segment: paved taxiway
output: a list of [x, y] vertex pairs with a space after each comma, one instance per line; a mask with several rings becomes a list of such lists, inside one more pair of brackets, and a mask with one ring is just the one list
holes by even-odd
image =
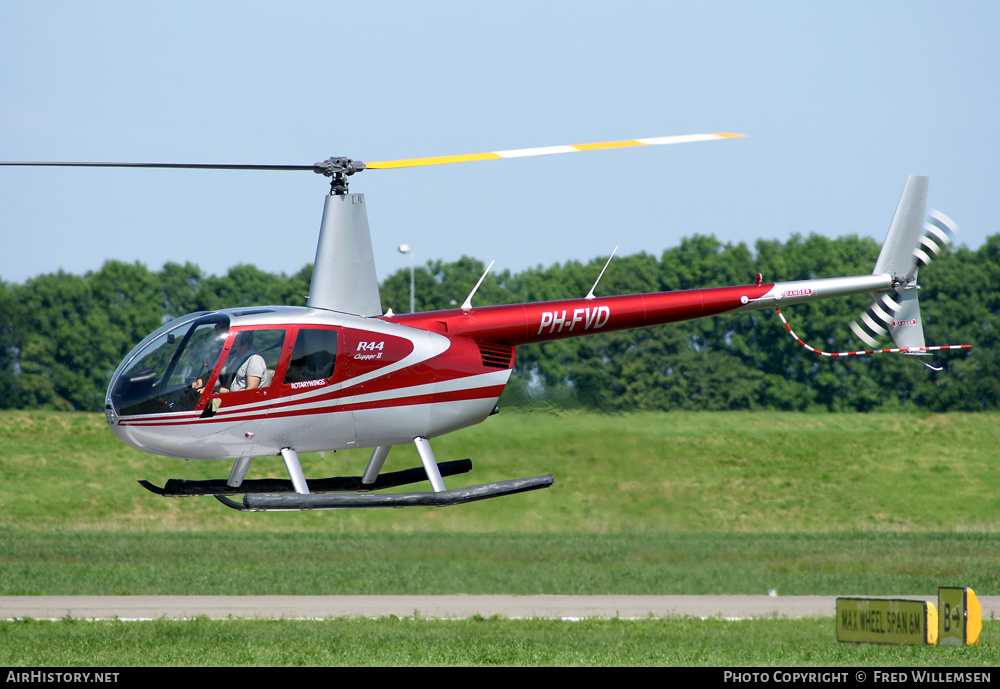
[[[210, 617], [317, 619], [332, 617], [381, 617], [466, 618], [478, 615], [486, 617], [578, 619], [592, 617], [617, 618], [640, 618], [682, 615], [731, 618], [834, 616], [836, 597], [831, 596], [675, 595], [659, 596], [487, 595], [391, 596], [0, 596], [0, 618], [60, 619], [68, 616], [77, 619], [140, 619]], [[1000, 596], [979, 596], [984, 620], [1000, 618]], [[936, 597], [902, 596], [906, 598], [929, 600], [936, 604]]]

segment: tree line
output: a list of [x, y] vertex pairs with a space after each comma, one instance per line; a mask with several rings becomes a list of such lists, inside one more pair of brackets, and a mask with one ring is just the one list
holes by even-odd
[[[727, 315], [622, 332], [612, 332], [518, 348], [514, 375], [505, 394], [505, 404], [524, 404], [537, 401], [615, 411], [643, 409], [680, 410], [988, 410], [1000, 407], [1000, 362], [997, 357], [1000, 328], [1000, 234], [973, 250], [959, 246], [920, 271], [921, 309], [928, 344], [972, 344], [974, 349], [939, 353], [929, 359], [942, 371], [927, 369], [911, 357], [880, 355], [831, 359], [808, 352], [791, 338], [773, 310]], [[205, 275], [197, 265], [169, 263], [157, 272], [140, 265], [109, 260], [101, 269], [81, 276], [62, 272], [38, 276], [18, 285], [0, 282], [0, 408], [101, 411], [110, 375], [133, 346], [162, 324], [189, 312], [253, 305], [305, 305], [313, 267], [307, 266], [292, 276], [267, 273], [249, 265], [234, 266], [224, 277]], [[794, 236], [787, 241], [760, 240], [753, 245], [723, 243], [711, 236], [694, 236], [656, 257], [645, 253], [614, 259], [597, 288], [598, 296], [689, 289], [751, 283], [759, 271], [766, 282], [869, 274], [881, 247], [873, 240], [851, 236], [835, 238]], [[512, 271], [492, 272], [474, 296], [475, 306], [585, 297], [600, 272], [606, 258]], [[847, 327], [868, 304], [863, 296], [792, 306], [783, 311], [799, 336], [812, 346], [829, 351], [867, 349]], [[415, 271], [416, 311], [453, 308], [462, 302], [486, 268], [481, 260], [465, 257], [453, 262], [431, 261]], [[410, 268], [390, 274], [381, 285], [383, 308], [404, 314], [409, 308]]]

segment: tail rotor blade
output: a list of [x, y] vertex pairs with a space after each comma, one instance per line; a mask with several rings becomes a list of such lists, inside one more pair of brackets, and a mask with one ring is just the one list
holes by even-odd
[[[913, 314], [918, 314], [915, 297], [916, 279], [918, 269], [928, 265], [954, 240], [959, 228], [955, 222], [939, 211], [931, 210], [918, 245], [912, 249], [912, 254], [916, 261], [912, 275], [913, 281], [901, 287], [901, 293], [888, 293], [879, 295], [861, 315], [849, 324], [851, 331], [862, 341], [872, 348], [877, 347], [880, 339], [890, 333], [897, 342], [903, 336], [900, 332], [900, 328], [912, 328], [920, 318], [912, 318]], [[908, 303], [904, 313], [900, 314], [902, 303]], [[922, 330], [920, 330], [919, 344], [922, 345]]]
[[948, 244], [952, 242], [959, 229], [955, 222], [939, 211], [931, 210], [930, 217], [924, 227], [925, 232], [921, 239], [920, 246], [915, 248], [913, 252], [919, 267], [924, 267], [940, 254]]
[[[889, 332], [888, 327], [892, 324], [895, 311], [889, 304], [894, 302], [890, 299], [888, 303], [879, 299], [874, 301], [857, 319], [850, 323], [850, 327], [856, 336], [871, 347], [876, 347], [880, 338], [885, 337]], [[880, 306], [880, 302], [887, 308], [888, 312]]]

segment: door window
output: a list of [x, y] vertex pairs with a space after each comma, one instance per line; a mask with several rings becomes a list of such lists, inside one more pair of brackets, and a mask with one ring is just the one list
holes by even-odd
[[290, 384], [324, 380], [329, 378], [333, 375], [337, 350], [337, 331], [332, 329], [322, 329], [300, 328], [297, 335], [294, 350], [284, 380], [285, 384]]
[[219, 393], [231, 392], [270, 387], [279, 362], [286, 333], [285, 329], [262, 329], [260, 330], [240, 330], [235, 335], [229, 353], [218, 379]]

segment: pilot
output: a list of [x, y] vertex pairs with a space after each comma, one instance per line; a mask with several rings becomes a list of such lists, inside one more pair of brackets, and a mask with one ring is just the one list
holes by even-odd
[[[241, 362], [231, 383], [229, 388], [220, 387], [217, 392], [224, 393], [259, 388], [266, 374], [267, 369], [264, 358], [252, 350], [254, 336], [252, 331], [242, 331], [236, 335], [232, 349], [229, 355], [229, 361]], [[200, 378], [192, 383], [192, 387], [200, 393], [205, 385], [205, 381]]]

